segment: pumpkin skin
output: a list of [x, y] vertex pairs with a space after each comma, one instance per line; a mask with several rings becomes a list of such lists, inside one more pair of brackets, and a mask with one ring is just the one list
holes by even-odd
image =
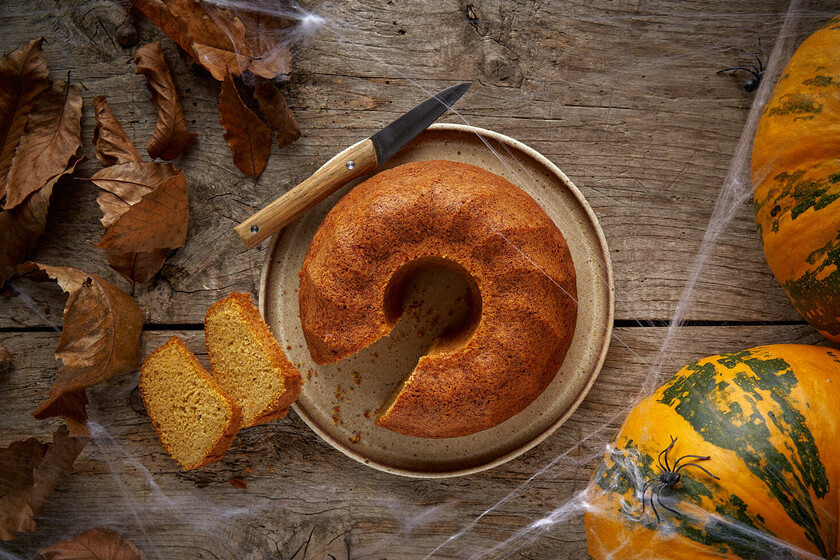
[[754, 188], [755, 221], [763, 242], [765, 256], [773, 273], [785, 290], [797, 311], [827, 338], [840, 343], [840, 15], [803, 42], [782, 73], [770, 100], [764, 108], [755, 136], [751, 164], [751, 177]]
[[[706, 358], [690, 364], [632, 410], [597, 469], [588, 487], [585, 517], [589, 555], [594, 559], [693, 559], [730, 558], [759, 559], [832, 558], [839, 552], [840, 494], [840, 350], [804, 345], [772, 345]], [[644, 516], [639, 519], [643, 482], [658, 477], [657, 455], [669, 445], [671, 435], [678, 439], [669, 455], [671, 463], [684, 454], [707, 456], [711, 459], [697, 462], [721, 479], [717, 481], [693, 466], [681, 469], [682, 479], [673, 489], [662, 493], [664, 503], [683, 514], [678, 516], [658, 506], [661, 521], [658, 525], [650, 506], [650, 489]]]

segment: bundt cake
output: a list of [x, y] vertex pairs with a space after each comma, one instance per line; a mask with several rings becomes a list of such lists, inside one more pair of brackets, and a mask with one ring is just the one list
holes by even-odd
[[503, 178], [474, 165], [445, 161], [425, 161], [406, 164], [380, 173], [352, 189], [329, 212], [310, 243], [300, 274], [299, 306], [303, 331], [313, 360], [320, 364], [332, 363], [357, 352], [390, 332], [402, 314], [401, 286], [421, 267], [446, 266], [461, 272], [472, 288], [473, 318], [458, 333], [439, 339], [377, 413], [376, 424], [404, 435], [434, 438], [463, 436], [496, 426], [519, 412], [541, 394], [558, 372], [571, 342], [577, 318], [577, 299], [574, 267], [566, 241], [553, 221], [529, 195]]
[[207, 311], [205, 321], [205, 340], [211, 367], [211, 374], [242, 411], [242, 428], [272, 421], [284, 417], [300, 393], [302, 382], [300, 373], [289, 361], [251, 300], [251, 295], [243, 293], [232, 293], [225, 298], [213, 304]]

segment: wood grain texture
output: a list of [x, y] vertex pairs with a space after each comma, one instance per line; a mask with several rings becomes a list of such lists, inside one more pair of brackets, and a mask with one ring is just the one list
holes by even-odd
[[[751, 101], [736, 79], [714, 73], [739, 58], [738, 47], [754, 51], [757, 36], [771, 42], [780, 25], [787, 2], [657, 2], [643, 5], [620, 1], [592, 7], [590, 2], [547, 3], [486, 1], [429, 3], [422, 2], [368, 3], [357, 1], [332, 4], [328, 15], [341, 23], [334, 32], [325, 30], [295, 56], [291, 81], [282, 87], [305, 135], [296, 144], [273, 152], [267, 170], [256, 180], [244, 176], [234, 167], [218, 120], [216, 80], [178, 57], [174, 44], [146, 20], [140, 20], [141, 43], [162, 38], [190, 128], [200, 135], [194, 147], [177, 162], [186, 171], [191, 191], [191, 224], [187, 246], [173, 254], [157, 279], [135, 290], [152, 323], [199, 323], [207, 306], [232, 290], [256, 292], [262, 253], [244, 250], [231, 228], [308, 176], [339, 151], [371, 134], [433, 92], [458, 81], [472, 80], [473, 87], [445, 121], [470, 123], [505, 133], [539, 150], [564, 170], [586, 195], [603, 225], [615, 264], [619, 319], [669, 319], [690, 270]], [[86, 152], [92, 154], [92, 97], [108, 93], [112, 109], [135, 144], [143, 145], [154, 129], [155, 115], [142, 77], [131, 74], [132, 50], [118, 47], [110, 35], [124, 17], [120, 3], [101, 0], [92, 3], [76, 0], [55, 5], [47, 2], [6, 2], [1, 17], [0, 50], [9, 51], [33, 36], [46, 35], [44, 53], [54, 78], [72, 70], [72, 79], [86, 85], [83, 131]], [[749, 208], [745, 205], [711, 258], [688, 318], [716, 320], [792, 320], [798, 317], [765, 264]], [[35, 256], [40, 262], [81, 265], [96, 273], [108, 273], [102, 254], [88, 243], [100, 237], [94, 187], [77, 181], [57, 191], [48, 226]], [[46, 292], [25, 288], [44, 319], [13, 297], [0, 306], [0, 326], [42, 326], [59, 320], [60, 305]], [[802, 19], [805, 32], [820, 26], [828, 16], [831, 2], [815, 2], [808, 7], [821, 13]], [[78, 174], [89, 177], [99, 167], [91, 159]]]
[[[151, 558], [207, 559], [278, 558], [324, 560], [328, 553], [344, 560], [348, 541], [352, 559], [410, 559], [424, 556], [585, 436], [590, 437], [528, 488], [479, 523], [474, 530], [442, 549], [438, 558], [463, 558], [496, 545], [585, 487], [605, 444], [610, 440], [643, 380], [664, 336], [664, 328], [618, 328], [607, 362], [591, 393], [566, 424], [541, 445], [509, 463], [483, 473], [440, 481], [407, 479], [375, 471], [352, 460], [325, 444], [293, 412], [282, 420], [240, 431], [230, 451], [219, 463], [185, 473], [161, 450], [150, 421], [131, 394], [137, 383], [136, 373], [116, 378], [91, 391], [91, 418], [103, 426], [120, 447], [107, 442], [89, 445], [47, 505], [37, 531], [1, 546], [23, 555], [68, 535], [102, 524], [118, 528]], [[0, 343], [14, 355], [14, 369], [0, 377], [0, 446], [30, 435], [45, 437], [54, 429], [53, 422], [38, 422], [31, 417], [32, 407], [46, 391], [57, 367], [51, 351], [59, 339], [55, 333], [2, 333]], [[670, 375], [687, 362], [708, 355], [772, 342], [821, 343], [822, 338], [807, 326], [687, 327], [680, 330], [664, 370]], [[585, 559], [585, 539], [582, 515], [544, 533], [513, 558]], [[201, 331], [157, 331], [144, 334], [144, 356], [177, 333], [207, 367], [206, 353]], [[230, 478], [243, 478], [248, 486], [244, 491], [230, 485]], [[146, 479], [150, 472], [156, 487]]]
[[[232, 227], [309, 176], [336, 153], [375, 132], [436, 90], [469, 79], [474, 85], [444, 122], [466, 122], [507, 134], [535, 148], [559, 166], [583, 192], [601, 221], [614, 261], [619, 325], [670, 318], [685, 284], [752, 100], [738, 79], [714, 74], [739, 59], [738, 49], [755, 50], [758, 36], [768, 45], [780, 27], [788, 3], [783, 0], [562, 2], [471, 0], [377, 2], [352, 0], [330, 4], [328, 15], [336, 24], [295, 53], [290, 81], [280, 86], [305, 135], [282, 151], [273, 146], [268, 166], [258, 179], [243, 176], [233, 164], [217, 114], [218, 82], [179, 56], [173, 43], [145, 19], [138, 21], [142, 44], [161, 39], [189, 127], [199, 138], [175, 164], [186, 171], [190, 190], [190, 226], [187, 244], [172, 255], [157, 278], [133, 292], [147, 318], [143, 356], [178, 333], [206, 364], [201, 331], [179, 329], [201, 325], [208, 305], [233, 291], [256, 292], [267, 243], [246, 251]], [[48, 504], [37, 531], [0, 547], [30, 558], [35, 550], [101, 523], [121, 529], [151, 558], [342, 559], [421, 558], [583, 437], [591, 437], [463, 537], [443, 547], [436, 558], [465, 558], [492, 548], [584, 487], [598, 457], [635, 395], [663, 338], [662, 327], [617, 328], [605, 369], [587, 399], [562, 428], [526, 455], [486, 473], [437, 482], [398, 478], [365, 468], [326, 445], [295, 416], [243, 431], [223, 462], [185, 474], [161, 450], [147, 416], [132, 407], [136, 374], [125, 375], [91, 391], [92, 415], [115, 440], [88, 447]], [[145, 145], [157, 122], [142, 76], [132, 74], [133, 50], [119, 47], [112, 34], [125, 18], [124, 5], [112, 0], [7, 0], [0, 11], [0, 50], [7, 53], [35, 37], [45, 36], [44, 53], [54, 80], [71, 72], [71, 82], [85, 86], [82, 134], [86, 154], [93, 155], [93, 96], [107, 94], [112, 110], [135, 145]], [[718, 322], [790, 322], [798, 324], [683, 327], [663, 371], [672, 372], [694, 358], [765, 343], [790, 342], [820, 343], [822, 339], [798, 317], [766, 266], [750, 208], [745, 205], [722, 237], [703, 274], [688, 319]], [[0, 446], [32, 435], [48, 437], [56, 423], [31, 418], [58, 368], [53, 356], [65, 298], [57, 286], [16, 280], [0, 291], [0, 343], [13, 353], [13, 369], [0, 369]], [[102, 234], [94, 184], [76, 180], [55, 190], [47, 227], [32, 258], [48, 264], [77, 266], [131, 290], [94, 245]], [[513, 558], [581, 560], [586, 557], [582, 518], [574, 517], [513, 554]], [[809, 2], [801, 36], [821, 26], [836, 9], [831, 1]], [[88, 177], [101, 168], [93, 158], [81, 166], [78, 176]], [[246, 491], [229, 485], [232, 477], [245, 479]]]

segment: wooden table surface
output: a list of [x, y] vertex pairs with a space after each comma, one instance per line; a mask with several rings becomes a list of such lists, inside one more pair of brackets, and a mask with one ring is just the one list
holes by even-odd
[[[469, 530], [438, 549], [436, 558], [501, 557], [543, 559], [587, 557], [581, 514], [495, 553], [489, 550], [558, 506], [586, 485], [601, 449], [609, 441], [654, 358], [687, 279], [753, 98], [739, 87], [743, 80], [714, 74], [743, 57], [736, 49], [756, 50], [758, 37], [771, 47], [788, 6], [784, 0], [608, 1], [533, 2], [528, 0], [346, 1], [319, 6], [332, 25], [296, 52], [291, 80], [282, 87], [305, 135], [283, 151], [274, 146], [268, 167], [258, 180], [243, 176], [234, 166], [217, 117], [218, 83], [186, 64], [171, 41], [145, 19], [139, 25], [142, 43], [162, 39], [196, 144], [174, 163], [186, 171], [190, 189], [190, 225], [187, 245], [173, 254], [157, 277], [133, 292], [147, 318], [143, 338], [143, 356], [176, 333], [205, 360], [201, 321], [209, 304], [232, 291], [256, 292], [267, 243], [247, 252], [233, 232], [234, 225], [310, 174], [335, 152], [370, 134], [425, 97], [418, 85], [434, 91], [463, 80], [474, 84], [457, 108], [468, 123], [507, 134], [535, 148], [557, 164], [583, 192], [600, 220], [611, 250], [616, 282], [616, 328], [607, 362], [589, 396], [566, 424], [542, 444], [511, 462], [483, 473], [447, 480], [413, 480], [371, 470], [329, 447], [296, 416], [242, 431], [224, 460], [193, 472], [182, 472], [160, 448], [148, 417], [129, 404], [137, 373], [117, 378], [91, 390], [91, 415], [113, 437], [87, 447], [47, 504], [37, 530], [0, 545], [0, 551], [29, 558], [34, 550], [97, 524], [121, 530], [152, 558], [398, 559], [423, 557], [469, 524]], [[143, 77], [133, 74], [132, 51], [115, 45], [112, 32], [124, 19], [124, 4], [108, 0], [8, 0], [0, 6], [0, 51], [9, 52], [34, 37], [46, 36], [45, 54], [53, 79], [67, 74], [84, 89], [83, 137], [87, 154], [92, 157], [93, 97], [104, 93], [129, 136], [144, 147], [156, 120]], [[664, 361], [668, 372], [707, 354], [778, 342], [822, 343], [821, 339], [795, 312], [765, 263], [747, 203], [720, 240], [703, 273], [690, 311]], [[0, 293], [0, 342], [14, 354], [14, 369], [0, 375], [0, 446], [30, 436], [47, 437], [59, 422], [37, 422], [31, 415], [59, 368], [53, 356], [65, 298], [56, 285], [16, 280]], [[102, 236], [96, 186], [72, 180], [54, 193], [47, 228], [32, 259], [41, 263], [73, 265], [108, 278], [129, 292], [131, 287], [107, 267], [103, 253], [93, 245]], [[585, 436], [591, 437], [473, 526], [476, 518]], [[828, 1], [807, 6], [799, 34], [821, 27], [833, 9]], [[100, 168], [93, 157], [76, 174], [85, 178]], [[246, 491], [228, 484], [232, 476], [246, 479]], [[462, 122], [451, 113], [441, 120]]]

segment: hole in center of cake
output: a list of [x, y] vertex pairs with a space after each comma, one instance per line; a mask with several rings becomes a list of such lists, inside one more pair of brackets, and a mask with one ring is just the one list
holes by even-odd
[[309, 377], [303, 388], [305, 398], [330, 404], [322, 410], [324, 426], [333, 424], [341, 440], [375, 446], [388, 445], [393, 435], [381, 436], [379, 432], [393, 433], [381, 428], [374, 428], [374, 417], [391, 403], [410, 377], [422, 356], [442, 352], [461, 345], [473, 334], [481, 316], [482, 305], [479, 288], [469, 273], [454, 261], [440, 258], [423, 258], [412, 261], [393, 276], [386, 290], [385, 302], [386, 318], [390, 332], [363, 349], [334, 363], [318, 365], [312, 369], [317, 373]]
[[474, 279], [464, 268], [452, 260], [436, 257], [424, 257], [410, 262], [401, 268], [390, 281], [386, 293], [385, 310], [388, 323], [395, 326], [402, 316], [413, 324], [419, 337], [436, 341], [432, 353], [444, 351], [448, 347], [461, 345], [475, 330], [481, 315], [481, 298], [479, 289]]

